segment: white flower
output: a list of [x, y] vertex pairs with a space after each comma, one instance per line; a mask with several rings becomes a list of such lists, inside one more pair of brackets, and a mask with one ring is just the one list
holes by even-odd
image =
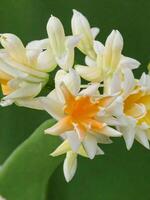
[[[145, 147], [149, 150], [149, 144], [148, 140], [150, 139], [150, 86], [150, 76], [145, 74], [142, 75], [140, 80], [135, 80], [132, 71], [128, 69], [126, 69], [124, 75], [123, 73], [123, 78], [118, 76], [119, 77], [115, 78], [114, 85], [120, 85], [120, 90], [118, 86], [116, 88], [116, 92], [120, 92], [120, 97], [117, 97], [120, 99], [120, 103], [116, 102], [112, 105], [110, 107], [108, 111], [113, 115], [117, 116], [118, 126], [117, 124], [117, 129], [122, 133], [125, 140], [128, 151], [132, 146], [135, 139]], [[123, 81], [119, 80], [119, 78], [123, 80], [125, 81]], [[117, 114], [116, 112], [117, 109]]]
[[94, 49], [97, 55], [96, 59], [93, 59], [93, 60], [88, 57], [86, 57], [85, 61], [87, 65], [87, 66], [80, 65], [76, 65], [75, 67], [77, 72], [85, 79], [89, 81], [95, 82], [99, 82], [104, 81], [105, 87], [105, 93], [109, 94], [110, 93], [109, 88], [111, 84], [112, 79], [116, 72], [117, 73], [122, 73], [123, 70], [127, 68], [132, 69], [139, 67], [140, 63], [132, 58], [126, 57], [122, 55], [123, 43], [123, 39], [119, 31], [115, 30], [114, 29], [108, 37], [105, 43], [105, 46], [101, 43], [98, 41], [94, 41], [93, 46]]
[[[103, 152], [98, 145], [98, 143], [111, 143], [109, 137], [117, 137], [121, 136], [121, 133], [110, 127], [106, 123], [101, 121], [99, 115], [100, 111], [104, 109], [114, 101], [114, 97], [109, 96], [101, 97], [98, 92], [99, 84], [89, 85], [87, 88], [80, 91], [81, 83], [80, 77], [78, 75], [72, 68], [68, 73], [62, 70], [58, 71], [55, 78], [55, 89], [46, 97], [41, 97], [40, 100], [43, 107], [48, 113], [58, 121], [55, 125], [44, 131], [48, 134], [62, 136], [65, 141], [69, 147], [65, 145], [59, 147], [52, 155], [55, 156], [60, 154], [65, 153], [72, 151], [72, 153], [67, 154], [67, 160], [64, 165], [64, 169], [66, 169], [65, 174], [66, 177], [70, 177], [74, 174], [76, 167], [66, 167], [67, 163], [69, 162], [68, 159], [72, 161], [72, 156], [73, 154], [75, 159], [75, 152], [76, 153], [81, 155], [80, 148], [84, 149], [86, 156], [92, 159], [98, 154], [103, 154]], [[76, 162], [74, 158], [72, 163]], [[66, 175], [69, 173], [70, 170], [70, 175]], [[70, 178], [65, 179], [70, 180]]]
[[80, 37], [78, 36], [65, 36], [65, 34], [63, 26], [59, 19], [53, 16], [51, 16], [47, 24], [47, 31], [49, 39], [50, 47], [54, 56], [55, 60], [55, 61], [62, 69], [66, 70], [70, 69], [73, 65], [74, 61], [74, 49], [77, 44], [79, 41]]
[[[47, 39], [36, 41], [30, 42], [25, 48], [23, 44], [20, 39], [16, 36], [10, 33], [0, 34], [0, 41], [3, 47], [0, 51], [0, 81], [3, 93], [6, 96], [2, 100], [1, 105], [6, 106], [14, 102], [19, 105], [24, 105], [24, 100], [26, 105], [30, 107], [30, 103], [32, 104], [33, 98], [38, 95], [47, 82], [49, 78], [48, 72], [52, 70], [55, 66], [54, 65], [53, 58], [46, 53], [51, 50], [47, 49], [48, 43]], [[39, 107], [39, 105], [36, 106]]]
[[95, 38], [99, 32], [99, 28], [93, 27], [95, 28], [90, 28], [90, 25], [86, 17], [78, 11], [77, 10], [73, 10], [73, 16], [71, 22], [73, 35], [77, 36], [77, 35], [81, 36], [81, 39], [77, 46], [84, 54], [89, 56], [89, 57], [94, 59], [96, 58], [96, 54], [93, 47], [93, 42]]

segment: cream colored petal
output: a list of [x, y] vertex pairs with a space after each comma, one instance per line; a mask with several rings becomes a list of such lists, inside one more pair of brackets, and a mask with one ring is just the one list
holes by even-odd
[[88, 81], [95, 82], [100, 82], [103, 78], [103, 76], [102, 78], [98, 67], [89, 67], [80, 65], [76, 65], [75, 68], [75, 69], [80, 76], [84, 79]]
[[2, 56], [0, 53], [0, 70], [6, 74], [8, 74], [8, 76], [14, 77], [18, 78], [16, 77], [25, 78], [29, 75], [28, 74], [16, 69], [12, 68], [11, 65], [8, 64], [4, 62], [4, 59], [3, 61], [1, 56]]
[[94, 49], [97, 55], [100, 55], [98, 54], [102, 55], [104, 52], [104, 48], [105, 48], [103, 44], [102, 43], [98, 41], [94, 41]]
[[98, 27], [94, 27], [92, 28], [91, 29], [92, 34], [94, 40], [98, 34], [99, 34], [100, 30]]
[[99, 131], [100, 133], [105, 135], [109, 137], [118, 137], [122, 136], [122, 133], [118, 131], [113, 128], [107, 126], [103, 128]]
[[63, 55], [64, 54], [65, 44], [65, 35], [63, 26], [59, 19], [53, 16], [51, 16], [47, 24], [47, 31], [49, 39], [50, 45], [52, 49], [54, 56], [57, 56], [58, 57]]
[[62, 144], [58, 146], [50, 155], [54, 157], [67, 153], [68, 151], [72, 151], [71, 150], [68, 140], [66, 140], [62, 143], [60, 143]]
[[29, 65], [32, 65], [30, 66], [35, 67], [37, 64], [37, 59], [40, 53], [44, 51], [42, 50], [47, 50], [45, 49], [50, 48], [49, 45], [49, 40], [47, 39], [43, 39], [41, 40], [35, 40], [28, 43], [26, 47], [26, 54], [28, 59]]
[[87, 88], [82, 90], [79, 94], [79, 95], [84, 96], [93, 96], [97, 94], [98, 92], [98, 88], [99, 90], [100, 84], [98, 83], [94, 83], [92, 84], [87, 87]]
[[0, 53], [0, 57], [7, 65], [11, 66], [12, 69], [18, 71], [16, 70], [21, 71], [18, 73], [23, 73], [23, 72], [27, 74], [32, 75], [39, 78], [48, 79], [48, 74], [44, 72], [41, 72], [27, 66], [14, 61], [14, 60], [9, 57], [10, 56], [5, 53], [1, 54]]
[[69, 73], [64, 72], [66, 71], [60, 70], [56, 73], [55, 80], [55, 82], [56, 92], [60, 100], [60, 101], [64, 103], [64, 96], [60, 87], [62, 83], [65, 83], [66, 86], [73, 95], [77, 95], [80, 89], [81, 80], [79, 76], [76, 72], [75, 70], [71, 69], [70, 68]]
[[41, 105], [43, 108], [45, 110], [53, 117], [58, 120], [64, 117], [63, 106], [61, 103], [61, 102], [58, 101], [58, 99], [51, 98], [50, 94], [48, 97], [40, 97], [39, 100], [41, 104]]
[[71, 123], [70, 124], [70, 119], [69, 117], [65, 117], [63, 118], [56, 123], [56, 124], [49, 128], [45, 130], [45, 133], [48, 134], [55, 135], [59, 135], [63, 134], [67, 131], [69, 131], [73, 129]]
[[21, 106], [25, 107], [38, 110], [43, 110], [43, 108], [40, 101], [39, 102], [39, 98], [29, 99], [31, 98], [27, 99], [23, 99], [15, 101], [15, 103], [18, 107], [19, 106], [23, 107]]
[[92, 33], [88, 20], [87, 21], [86, 17], [76, 10], [73, 10], [73, 16], [71, 22], [72, 29], [73, 35], [81, 35], [82, 38], [81, 39], [79, 43], [78, 44], [78, 48], [85, 54], [92, 58], [95, 58], [96, 56], [96, 55], [93, 49], [93, 37]]
[[150, 148], [147, 136], [146, 137], [146, 132], [143, 130], [138, 129], [136, 132], [135, 137], [136, 140], [146, 148], [149, 149]]
[[128, 70], [127, 68], [123, 70], [124, 77], [124, 81], [122, 83], [122, 87], [124, 94], [125, 97], [127, 94], [127, 97], [134, 88], [136, 84], [136, 79], [135, 81], [133, 73], [129, 68]]
[[73, 177], [76, 171], [77, 167], [77, 154], [72, 152], [73, 151], [69, 151], [66, 156], [63, 167], [64, 173], [65, 178], [67, 182], [71, 181], [71, 180]]
[[19, 88], [13, 92], [9, 95], [3, 98], [3, 100], [13, 99], [26, 98], [34, 97], [38, 95], [41, 90], [41, 84], [27, 84], [23, 86], [24, 87]]
[[81, 142], [79, 139], [79, 138], [76, 132], [74, 131], [67, 131], [66, 134], [68, 141], [71, 147], [72, 151], [77, 152], [78, 152]]
[[88, 66], [94, 67], [97, 66], [96, 60], [91, 59], [90, 57], [86, 56], [85, 59], [85, 64]]
[[97, 145], [97, 150], [96, 155], [104, 155], [104, 151], [98, 146]]
[[82, 143], [87, 154], [90, 159], [93, 159], [95, 156], [97, 152], [97, 141], [95, 137], [90, 134], [87, 134]]
[[40, 53], [37, 59], [37, 64], [36, 69], [41, 70], [39, 71], [50, 72], [53, 70], [54, 70], [57, 65], [54, 57], [52, 53], [49, 49], [46, 50]]
[[19, 62], [25, 63], [27, 62], [26, 53], [23, 43], [21, 41], [16, 35], [8, 33], [6, 33], [1, 35], [0, 36], [0, 41], [2, 45], [7, 51], [11, 57], [15, 60]]
[[139, 67], [140, 66], [140, 62], [132, 58], [123, 56], [122, 57], [119, 64], [120, 66], [120, 67], [124, 68], [128, 68], [132, 70], [133, 69], [135, 69]]

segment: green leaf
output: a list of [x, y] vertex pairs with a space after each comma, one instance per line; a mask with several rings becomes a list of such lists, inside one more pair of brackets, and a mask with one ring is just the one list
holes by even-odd
[[56, 168], [61, 162], [63, 158], [62, 157], [54, 158], [48, 155], [59, 145], [60, 141], [57, 137], [46, 135], [44, 134], [44, 130], [54, 124], [54, 120], [49, 120], [44, 123], [22, 144], [18, 147], [6, 161], [2, 167], [0, 171], [0, 194], [8, 200], [45, 200], [46, 196], [48, 181], [50, 177]]

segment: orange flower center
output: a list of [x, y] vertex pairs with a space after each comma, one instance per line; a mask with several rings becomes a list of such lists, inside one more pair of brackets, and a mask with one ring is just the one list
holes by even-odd
[[138, 93], [132, 94], [128, 97], [127, 98], [124, 102], [124, 113], [129, 116], [131, 116], [137, 119], [138, 119], [138, 123], [141, 124], [143, 122], [145, 122], [149, 124], [150, 126], [150, 95], [148, 94], [143, 93], [145, 92], [140, 91], [136, 92]]
[[67, 124], [68, 129], [72, 129], [73, 126], [76, 130], [81, 140], [82, 139], [83, 139], [88, 129], [89, 130], [98, 131], [104, 127], [106, 125], [95, 118], [97, 113], [100, 111], [100, 107], [103, 107], [108, 105], [112, 99], [111, 97], [105, 97], [101, 99], [93, 101], [91, 97], [87, 96], [77, 96], [77, 97], [71, 94], [70, 92], [64, 84], [62, 84], [61, 88], [65, 98], [65, 104], [64, 111], [66, 115], [66, 117], [62, 119], [64, 124], [68, 123]]

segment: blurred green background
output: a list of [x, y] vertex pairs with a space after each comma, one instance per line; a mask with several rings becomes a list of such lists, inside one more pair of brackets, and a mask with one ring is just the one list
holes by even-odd
[[[46, 38], [46, 24], [51, 14], [60, 18], [64, 25], [67, 34], [71, 34], [70, 25], [70, 21], [73, 7], [87, 16], [92, 26], [97, 26], [102, 30], [98, 37], [103, 43], [112, 29], [117, 29], [123, 34], [125, 45], [123, 51], [124, 55], [132, 57], [138, 60], [142, 63], [141, 68], [135, 71], [137, 78], [144, 71], [146, 71], [146, 67], [150, 59], [150, 0], [73, 0], [0, 0], [0, 33], [9, 32], [16, 34], [23, 40], [25, 44], [31, 40]], [[73, 200], [77, 199], [82, 200], [128, 200], [150, 200], [149, 185], [150, 187], [150, 152], [136, 143], [129, 153], [126, 149], [123, 139], [116, 140], [112, 145], [104, 146], [105, 156], [98, 157], [92, 161], [85, 159], [79, 159], [78, 164], [78, 171], [72, 182], [68, 184], [65, 183], [62, 171], [62, 165], [57, 169], [50, 180], [48, 189], [47, 200]], [[15, 106], [11, 106], [6, 108], [0, 108], [0, 114], [1, 118], [0, 123], [0, 162], [3, 163], [13, 150], [29, 136], [34, 130], [38, 126], [44, 121], [49, 118], [48, 114], [44, 112], [21, 108]]]

